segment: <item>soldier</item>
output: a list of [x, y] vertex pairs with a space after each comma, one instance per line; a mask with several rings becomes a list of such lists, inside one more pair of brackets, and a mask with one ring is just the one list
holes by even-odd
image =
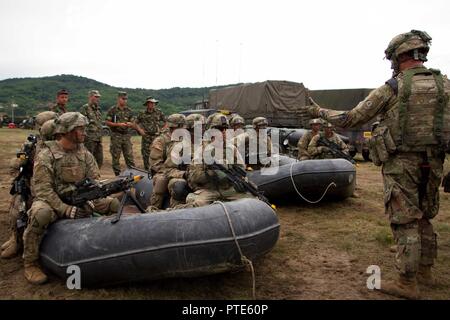
[[111, 129], [111, 141], [110, 150], [112, 158], [112, 165], [114, 173], [117, 177], [120, 173], [120, 163], [119, 160], [122, 152], [127, 166], [131, 168], [135, 166], [132, 147], [130, 128], [137, 129], [132, 111], [127, 105], [127, 93], [122, 91], [118, 92], [118, 93], [117, 105], [111, 107], [107, 113], [106, 119], [106, 123]]
[[248, 197], [252, 197], [252, 195], [241, 191], [237, 191], [224, 174], [219, 170], [211, 170], [203, 157], [204, 154], [213, 154], [215, 161], [228, 165], [226, 157], [226, 153], [234, 155], [233, 163], [242, 166], [243, 160], [239, 158], [239, 154], [232, 144], [226, 144], [226, 131], [229, 127], [229, 123], [225, 115], [218, 113], [213, 116], [210, 120], [210, 128], [220, 130], [223, 136], [223, 158], [219, 159], [218, 155], [214, 154], [215, 141], [213, 139], [210, 144], [205, 143], [205, 151], [196, 153], [194, 157], [193, 163], [189, 165], [185, 176], [186, 176], [189, 186], [194, 191], [186, 196], [186, 204], [175, 207], [178, 208], [185, 208], [205, 206], [212, 203], [217, 200], [230, 201]]
[[24, 271], [26, 279], [33, 284], [43, 284], [48, 278], [38, 265], [39, 253], [39, 246], [43, 235], [48, 225], [59, 219], [67, 218], [71, 219], [88, 217], [95, 211], [103, 214], [116, 213], [120, 204], [116, 198], [110, 198], [98, 199], [86, 204], [82, 207], [75, 207], [63, 202], [59, 195], [72, 191], [76, 188], [75, 183], [87, 178], [96, 179], [100, 178], [99, 170], [94, 158], [83, 145], [85, 137], [85, 128], [88, 123], [87, 118], [77, 112], [67, 112], [55, 121], [55, 133], [59, 134], [59, 140], [55, 141], [45, 142], [45, 146], [39, 153], [35, 162], [33, 180], [35, 185], [36, 197], [29, 212], [29, 222], [24, 234], [24, 252], [23, 256], [25, 269]]
[[62, 89], [57, 92], [56, 103], [50, 107], [50, 111], [52, 111], [60, 115], [67, 112], [67, 104], [69, 97], [69, 93], [66, 89]]
[[177, 183], [179, 184], [183, 184], [184, 171], [179, 169], [178, 163], [175, 163], [174, 157], [179, 155], [181, 159], [182, 154], [174, 155], [172, 151], [176, 141], [172, 141], [172, 133], [177, 129], [184, 128], [185, 124], [185, 119], [184, 115], [178, 114], [172, 114], [167, 119], [169, 130], [164, 132], [153, 141], [150, 151], [150, 158], [151, 170], [153, 181], [153, 191], [150, 200], [150, 211], [158, 210], [163, 208], [165, 195], [170, 194], [170, 201], [169, 206], [172, 207], [183, 202], [184, 199], [180, 199], [176, 194], [174, 198], [174, 189]]
[[150, 147], [153, 141], [159, 134], [166, 120], [165, 116], [160, 109], [155, 106], [160, 102], [152, 97], [148, 97], [143, 105], [147, 107], [145, 111], [139, 113], [136, 122], [137, 126], [137, 130], [142, 137], [141, 146], [141, 151], [145, 170], [149, 171], [150, 167], [149, 165]]
[[315, 135], [311, 140], [308, 146], [308, 153], [312, 159], [332, 159], [336, 157], [327, 146], [320, 146], [319, 139], [322, 138], [327, 140], [333, 143], [339, 147], [339, 150], [348, 155], [349, 155], [348, 147], [342, 140], [334, 131], [334, 126], [330, 123], [326, 123], [322, 126], [324, 127], [324, 132]]
[[245, 122], [244, 118], [237, 114], [230, 119], [230, 124], [231, 128], [235, 130], [235, 131], [240, 129], [243, 130], [245, 126]]
[[[259, 170], [263, 167], [270, 166], [270, 161], [268, 159], [271, 155], [271, 147], [272, 143], [270, 137], [267, 133], [267, 128], [268, 122], [266, 118], [262, 117], [257, 117], [253, 119], [252, 123], [254, 131], [248, 131], [237, 135], [233, 140], [233, 144], [237, 147], [239, 152], [245, 151], [245, 163], [247, 166], [247, 170]], [[256, 141], [256, 146], [250, 142]]]
[[300, 161], [305, 160], [311, 159], [312, 158], [310, 154], [308, 152], [308, 147], [310, 143], [312, 138], [317, 135], [318, 135], [321, 128], [322, 122], [320, 119], [313, 119], [309, 121], [309, 122], [311, 129], [311, 130], [304, 134], [300, 140], [299, 141], [297, 146], [298, 148], [298, 158]]
[[393, 38], [385, 52], [386, 56], [391, 62], [393, 77], [382, 86], [372, 91], [367, 98], [350, 111], [339, 111], [324, 109], [312, 101], [313, 105], [308, 108], [311, 114], [327, 120], [340, 127], [353, 127], [361, 125], [380, 115], [380, 123], [374, 131], [372, 147], [377, 155], [375, 163], [382, 166], [384, 185], [384, 200], [397, 248], [395, 263], [399, 276], [396, 281], [381, 281], [381, 290], [386, 293], [407, 298], [414, 299], [420, 296], [417, 282], [431, 285], [435, 283], [432, 273], [432, 267], [437, 254], [437, 238], [430, 220], [438, 214], [439, 206], [439, 187], [443, 174], [443, 165], [450, 138], [450, 111], [449, 107], [450, 81], [437, 70], [426, 68], [423, 64], [427, 59], [431, 37], [425, 32], [413, 30]]
[[[23, 229], [18, 229], [17, 225], [17, 221], [20, 217], [22, 209], [25, 211], [30, 208], [35, 193], [34, 188], [31, 182], [31, 178], [33, 173], [33, 164], [35, 155], [37, 155], [44, 144], [44, 141], [48, 141], [53, 139], [53, 133], [54, 129], [53, 124], [57, 114], [49, 110], [36, 115], [35, 129], [39, 131], [39, 136], [38, 141], [35, 146], [35, 150], [28, 159], [20, 159], [16, 157], [11, 161], [10, 170], [10, 175], [14, 177], [13, 184], [18, 176], [20, 167], [26, 167], [25, 172], [22, 173], [25, 179], [25, 187], [29, 190], [30, 194], [24, 199], [21, 194], [17, 193], [12, 195], [9, 210], [11, 237], [1, 247], [1, 257], [6, 259], [15, 257], [23, 245], [22, 240]], [[21, 151], [25, 151], [26, 145], [32, 143], [28, 141], [22, 146]]]
[[87, 133], [84, 145], [92, 154], [96, 160], [99, 169], [101, 169], [103, 162], [102, 132], [102, 114], [101, 110], [99, 106], [99, 101], [101, 96], [98, 90], [90, 90], [88, 94], [88, 103], [82, 106], [80, 113], [87, 117], [88, 121], [89, 121], [86, 132]]

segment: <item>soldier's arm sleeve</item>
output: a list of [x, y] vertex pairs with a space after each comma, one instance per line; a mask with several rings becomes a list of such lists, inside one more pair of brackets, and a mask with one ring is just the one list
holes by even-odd
[[349, 155], [349, 148], [347, 144], [339, 137], [338, 138], [339, 140], [339, 144], [341, 151], [348, 155]]
[[150, 167], [152, 172], [157, 172], [161, 170], [163, 166], [164, 162], [163, 155], [164, 157], [164, 147], [163, 142], [161, 137], [157, 137], [153, 142], [150, 148]]
[[52, 209], [56, 212], [59, 217], [63, 216], [66, 211], [70, 206], [64, 203], [60, 198], [56, 192], [54, 188], [54, 179], [55, 173], [53, 169], [50, 157], [46, 155], [42, 152], [38, 154], [38, 155], [34, 165], [34, 173], [33, 177], [35, 186], [36, 198], [44, 201], [49, 204]]
[[319, 135], [317, 135], [313, 137], [310, 142], [307, 149], [308, 153], [312, 156], [315, 156], [319, 154], [320, 153], [317, 146], [317, 142], [319, 137]]
[[88, 117], [87, 108], [84, 106], [83, 105], [80, 109], [80, 113], [85, 116]]
[[374, 90], [362, 101], [354, 108], [349, 111], [343, 111], [321, 108], [316, 109], [315, 115], [318, 116], [339, 127], [345, 128], [358, 126], [368, 122], [381, 112], [387, 104], [395, 95], [392, 89], [389, 85], [386, 84]]

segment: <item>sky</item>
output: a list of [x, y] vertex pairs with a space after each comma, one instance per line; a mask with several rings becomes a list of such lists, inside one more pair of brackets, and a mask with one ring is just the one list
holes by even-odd
[[346, 0], [337, 1], [325, 0], [304, 1], [284, 0], [271, 1], [229, 0], [167, 0], [161, 1], [125, 0], [0, 0], [0, 80], [10, 78], [50, 76], [60, 74], [71, 74], [88, 77], [117, 87], [156, 89], [178, 87], [203, 87], [244, 82], [258, 82], [268, 80], [284, 80], [301, 82], [310, 89], [375, 88], [391, 77], [390, 62], [384, 59], [384, 50], [395, 35], [415, 29], [426, 30], [433, 39], [427, 66], [440, 69], [446, 75], [450, 70], [450, 2], [441, 0], [360, 1]]

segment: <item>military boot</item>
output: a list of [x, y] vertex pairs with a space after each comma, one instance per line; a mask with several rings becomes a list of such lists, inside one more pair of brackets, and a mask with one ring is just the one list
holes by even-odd
[[15, 257], [18, 254], [19, 250], [19, 244], [15, 240], [11, 242], [9, 246], [4, 249], [1, 253], [0, 257], [4, 259], [7, 259]]
[[395, 253], [397, 252], [397, 245], [393, 245], [389, 248], [390, 252]]
[[417, 281], [422, 284], [429, 286], [433, 286], [437, 284], [437, 282], [432, 273], [431, 266], [420, 265], [419, 268], [419, 270], [417, 276]]
[[14, 242], [16, 242], [16, 239], [14, 234], [11, 234], [10, 238], [4, 243], [2, 244], [1, 249], [1, 250], [5, 250], [8, 247]]
[[31, 263], [25, 263], [24, 266], [24, 274], [26, 279], [32, 284], [41, 284], [45, 283], [48, 279], [46, 275], [42, 270], [36, 261]]
[[420, 294], [419, 290], [417, 286], [417, 282], [415, 277], [408, 277], [400, 274], [398, 280], [389, 281], [382, 281], [380, 291], [384, 293], [398, 297], [414, 300], [420, 299]]

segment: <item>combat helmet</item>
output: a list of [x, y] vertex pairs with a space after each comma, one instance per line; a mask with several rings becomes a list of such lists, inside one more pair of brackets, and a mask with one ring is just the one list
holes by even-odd
[[415, 30], [411, 30], [410, 32], [400, 34], [393, 38], [390, 42], [385, 52], [385, 56], [388, 60], [392, 61], [393, 68], [398, 66], [398, 59], [399, 55], [407, 52], [414, 51], [414, 60], [428, 61], [426, 57], [429, 50], [432, 38], [424, 31]]
[[55, 128], [55, 119], [51, 119], [51, 120], [46, 121], [41, 127], [39, 131], [41, 136], [41, 137], [44, 141], [53, 140]]
[[240, 125], [245, 125], [245, 121], [244, 118], [237, 114], [235, 115], [231, 118], [230, 123], [231, 126]]
[[212, 115], [207, 119], [210, 120], [208, 124], [209, 128], [216, 128], [218, 129], [229, 128], [229, 122], [227, 118], [224, 114], [220, 113], [217, 113]]
[[46, 111], [39, 113], [35, 118], [35, 130], [40, 130], [41, 127], [46, 121], [57, 118], [57, 114], [55, 112], [51, 111]]
[[317, 124], [321, 124], [323, 123], [321, 119], [317, 118], [316, 119], [312, 119], [309, 121], [309, 125]]
[[255, 129], [261, 126], [268, 126], [268, 122], [266, 118], [264, 117], [257, 117], [253, 119], [252, 124]]
[[176, 113], [171, 115], [167, 118], [167, 123], [169, 128], [183, 128], [186, 123], [185, 116], [181, 114]]
[[68, 133], [75, 129], [77, 127], [81, 126], [85, 126], [88, 124], [88, 120], [85, 116], [78, 112], [69, 112], [62, 114], [60, 117], [55, 120], [55, 127], [54, 134], [63, 134]]
[[206, 123], [205, 118], [203, 115], [199, 114], [190, 114], [185, 118], [187, 127], [187, 129], [191, 129], [194, 128], [194, 123], [197, 122], [201, 122], [201, 123], [203, 127]]
[[329, 122], [325, 122], [324, 124], [323, 122], [323, 127], [326, 128], [332, 128], [330, 129], [334, 128], [334, 125], [333, 124]]

